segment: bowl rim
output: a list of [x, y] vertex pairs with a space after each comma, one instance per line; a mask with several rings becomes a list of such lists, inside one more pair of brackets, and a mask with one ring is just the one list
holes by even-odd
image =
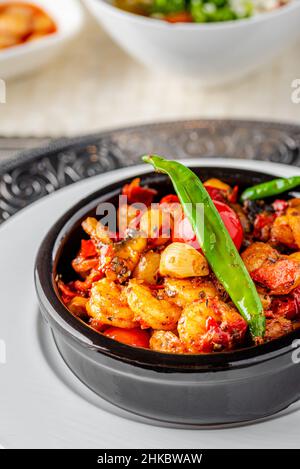
[[[59, 295], [53, 273], [61, 252], [75, 223], [82, 218], [90, 210], [96, 207], [99, 202], [104, 201], [110, 196], [118, 194], [121, 187], [135, 177], [140, 176], [142, 180], [153, 176], [163, 178], [167, 177], [148, 170], [137, 174], [133, 167], [133, 174], [119, 179], [112, 184], [107, 184], [76, 203], [55, 222], [44, 238], [39, 248], [35, 264], [35, 286], [42, 312], [54, 327], [70, 339], [87, 349], [103, 354], [117, 360], [136, 366], [170, 372], [196, 372], [219, 371], [240, 368], [253, 365], [293, 351], [293, 341], [300, 338], [300, 329], [296, 330], [285, 336], [265, 344], [231, 351], [212, 354], [174, 354], [133, 347], [116, 341], [94, 330], [85, 323], [71, 314], [62, 302]], [[226, 167], [233, 170], [272, 176], [271, 172], [240, 167], [237, 160], [235, 169], [232, 165]], [[202, 165], [195, 164], [190, 167], [196, 168], [216, 169], [216, 166]], [[221, 164], [220, 168], [227, 168]], [[94, 357], [98, 356], [94, 352]]]
[[224, 30], [232, 28], [237, 28], [252, 24], [265, 22], [269, 19], [275, 18], [291, 12], [298, 9], [300, 10], [300, 0], [291, 0], [288, 4], [269, 12], [260, 13], [249, 18], [221, 22], [203, 23], [170, 23], [154, 18], [147, 17], [129, 12], [121, 9], [112, 4], [109, 0], [83, 0], [94, 16], [95, 8], [102, 8], [104, 12], [106, 12], [118, 17], [124, 17], [131, 22], [138, 22], [146, 26], [150, 24], [154, 27], [167, 30], [168, 31], [192, 31], [201, 30], [205, 31], [212, 30]]

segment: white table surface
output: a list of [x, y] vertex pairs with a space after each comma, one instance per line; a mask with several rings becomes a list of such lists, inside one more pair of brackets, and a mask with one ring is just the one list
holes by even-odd
[[104, 129], [159, 120], [210, 117], [253, 118], [300, 122], [300, 104], [293, 104], [291, 98], [291, 84], [293, 80], [300, 77], [300, 41], [273, 62], [241, 81], [226, 86], [213, 89], [203, 89], [196, 80], [164, 75], [154, 69], [150, 71], [133, 60], [112, 41], [91, 18], [87, 17], [86, 25], [80, 36], [75, 40], [61, 56], [42, 70], [24, 78], [25, 77], [7, 83], [7, 104], [0, 104], [0, 135], [9, 136], [68, 136], [93, 132]]

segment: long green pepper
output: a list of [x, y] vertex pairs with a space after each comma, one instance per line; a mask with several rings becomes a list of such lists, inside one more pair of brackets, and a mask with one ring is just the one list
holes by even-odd
[[272, 196], [277, 195], [292, 189], [300, 185], [300, 176], [294, 176], [289, 178], [280, 178], [274, 179], [270, 181], [253, 186], [247, 189], [242, 193], [241, 198], [242, 201], [248, 200], [252, 200], [263, 199]]
[[[200, 180], [191, 170], [179, 162], [166, 160], [157, 155], [143, 156], [144, 161], [153, 165], [156, 170], [169, 176], [182, 205], [184, 211], [192, 226], [203, 252], [215, 275], [222, 284], [241, 314], [248, 323], [250, 331], [253, 337], [263, 337], [265, 330], [265, 317], [260, 299], [254, 284], [213, 202]], [[203, 204], [204, 227], [196, 223], [198, 217], [197, 204]]]

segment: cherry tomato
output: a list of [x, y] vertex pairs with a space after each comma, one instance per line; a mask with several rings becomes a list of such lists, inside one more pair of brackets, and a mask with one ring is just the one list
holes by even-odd
[[149, 348], [149, 333], [139, 328], [125, 329], [114, 327], [109, 327], [103, 334], [115, 340], [128, 345], [145, 348]]
[[226, 204], [218, 201], [213, 201], [225, 225], [237, 249], [239, 250], [242, 244], [243, 238], [243, 229], [239, 218], [235, 211]]
[[[243, 239], [243, 229], [239, 218], [235, 212], [226, 204], [220, 201], [214, 200], [214, 204], [218, 211], [237, 249], [239, 250], [241, 246]], [[196, 236], [188, 219], [185, 217], [179, 222], [178, 231], [181, 237], [176, 239], [176, 241], [185, 242], [191, 245], [196, 249], [200, 249], [200, 246], [196, 238]]]
[[165, 17], [164, 19], [168, 22], [173, 23], [183, 23], [192, 22], [193, 20], [192, 16], [187, 12], [183, 11], [181, 12], [173, 13], [166, 16]]
[[165, 196], [160, 200], [160, 204], [165, 204], [180, 203], [178, 196], [173, 194], [170, 194]]
[[224, 191], [223, 191], [218, 188], [210, 186], [205, 185], [205, 189], [206, 189], [210, 196], [214, 201], [216, 200], [221, 202], [225, 202], [226, 200], [224, 196]]

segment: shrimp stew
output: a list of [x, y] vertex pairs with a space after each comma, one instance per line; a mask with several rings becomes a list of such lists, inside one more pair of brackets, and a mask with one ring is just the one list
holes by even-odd
[[[138, 178], [123, 187], [121, 200], [112, 227], [93, 217], [86, 218], [82, 224], [84, 234], [79, 251], [72, 262], [73, 279], [69, 281], [58, 275], [57, 282], [62, 302], [70, 312], [96, 331], [125, 344], [169, 353], [186, 354], [213, 353], [241, 348], [255, 344], [246, 321], [240, 314], [223, 285], [218, 281], [203, 253], [189, 221], [185, 215], [177, 195], [170, 193], [161, 198], [154, 188], [141, 186]], [[271, 341], [295, 330], [300, 324], [300, 198], [289, 198], [285, 196], [270, 199], [240, 202], [240, 189], [237, 185], [233, 187], [218, 179], [208, 179], [204, 185], [233, 241], [254, 283], [262, 304], [266, 322], [265, 333], [260, 343]]]

